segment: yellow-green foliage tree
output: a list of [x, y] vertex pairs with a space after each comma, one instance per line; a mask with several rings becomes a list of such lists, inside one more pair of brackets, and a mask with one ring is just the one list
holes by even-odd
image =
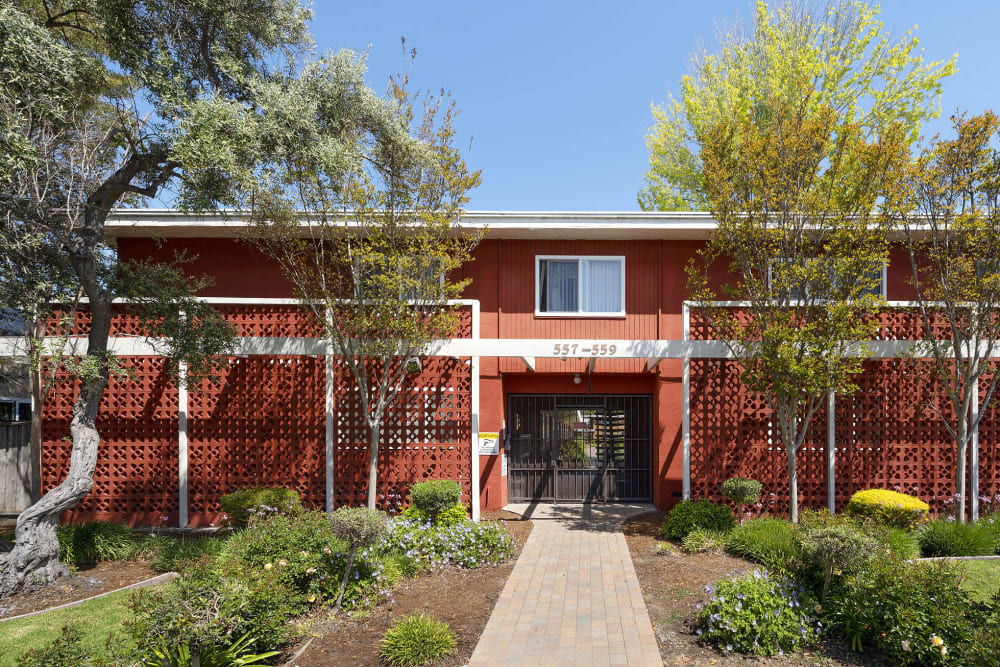
[[[892, 196], [906, 160], [905, 128], [891, 126], [872, 142], [859, 124], [847, 123], [829, 106], [815, 106], [807, 95], [799, 105], [768, 105], [705, 130], [699, 136], [706, 203], [719, 224], [707, 246], [689, 267], [689, 287], [697, 311], [739, 362], [742, 383], [765, 398], [773, 412], [773, 437], [787, 452], [790, 518], [797, 522], [798, 510], [796, 455], [806, 439], [812, 419], [831, 392], [849, 393], [857, 389], [854, 378], [861, 368], [859, 343], [875, 333], [874, 315], [882, 302], [880, 291], [882, 266], [887, 256], [886, 221], [876, 204]], [[726, 268], [736, 281], [720, 286], [720, 275]], [[739, 310], [715, 304], [719, 300], [743, 302]]]
[[966, 491], [968, 446], [998, 386], [1000, 341], [1000, 119], [991, 111], [969, 118], [953, 117], [954, 139], [935, 138], [914, 163], [908, 180], [909, 190], [900, 212], [911, 262], [912, 280], [922, 323], [923, 345], [919, 346], [920, 355], [928, 358], [940, 392], [928, 405], [940, 417], [956, 448], [955, 519], [965, 521], [966, 498], [978, 490]]
[[654, 123], [647, 136], [650, 166], [637, 199], [643, 210], [707, 210], [698, 136], [718, 123], [735, 117], [744, 120], [763, 105], [786, 104], [797, 108], [805, 99], [811, 109], [828, 108], [835, 113], [838, 124], [854, 126], [869, 139], [888, 122], [900, 123], [909, 141], [917, 140], [923, 122], [938, 115], [942, 79], [954, 73], [957, 55], [946, 61], [925, 62], [913, 28], [895, 41], [879, 19], [879, 7], [852, 0], [835, 0], [829, 4], [795, 0], [779, 5], [759, 1], [750, 25], [734, 25], [719, 34], [717, 51], [698, 50], [692, 55], [690, 73], [680, 80], [680, 99], [653, 106]]

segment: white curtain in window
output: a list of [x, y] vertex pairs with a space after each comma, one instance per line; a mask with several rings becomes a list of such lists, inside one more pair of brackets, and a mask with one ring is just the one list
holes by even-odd
[[617, 260], [589, 260], [581, 262], [583, 276], [585, 312], [608, 313], [617, 313], [623, 310], [621, 301], [622, 283], [622, 263]]
[[578, 270], [577, 261], [558, 261], [546, 260], [542, 269], [545, 273], [545, 285], [547, 301], [543, 306], [543, 312], [578, 312]]

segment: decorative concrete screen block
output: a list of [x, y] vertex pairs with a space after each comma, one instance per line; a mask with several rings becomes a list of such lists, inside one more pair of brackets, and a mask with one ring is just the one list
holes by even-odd
[[222, 519], [218, 501], [223, 494], [248, 486], [280, 486], [297, 490], [306, 506], [320, 508], [324, 506], [325, 466], [325, 360], [321, 357], [293, 356], [253, 356], [245, 358], [231, 358], [229, 367], [214, 382], [206, 381], [189, 395], [188, 448], [189, 456], [188, 479], [191, 522], [196, 525]]
[[[188, 390], [188, 503], [191, 525], [206, 525], [220, 521], [219, 496], [244, 486], [281, 486], [296, 489], [307, 507], [325, 507], [326, 469], [326, 360], [324, 356], [281, 355], [251, 355], [231, 358], [229, 367], [213, 380]], [[165, 360], [157, 357], [121, 357], [131, 375], [113, 378], [103, 396], [98, 423], [102, 439], [93, 490], [68, 517], [75, 520], [101, 518], [126, 521], [135, 525], [177, 525], [179, 518], [179, 420], [178, 389], [168, 375]], [[418, 374], [409, 375], [401, 400], [386, 413], [379, 460], [379, 507], [396, 510], [414, 482], [434, 478], [454, 478], [462, 484], [464, 502], [471, 498], [471, 360], [429, 356]], [[335, 505], [363, 505], [367, 494], [368, 440], [354, 382], [346, 368], [334, 363], [334, 407]], [[313, 315], [301, 306], [269, 305], [216, 305], [241, 336], [271, 338], [316, 336], [323, 334]], [[64, 479], [70, 455], [69, 427], [78, 384], [67, 380], [51, 395], [44, 412], [42, 481], [46, 491]], [[126, 311], [114, 315], [112, 336], [143, 336], [139, 319]], [[462, 308], [457, 337], [472, 336], [471, 309]], [[86, 335], [91, 315], [83, 310], [75, 317], [74, 335]]]
[[[762, 511], [787, 512], [788, 500], [787, 455], [772, 419], [772, 413], [765, 398], [745, 389], [739, 379], [739, 365], [736, 360], [691, 360], [691, 473], [693, 498], [709, 498], [717, 502], [727, 502], [721, 491], [721, 485], [728, 478], [738, 476], [753, 478], [763, 482]], [[800, 501], [804, 506], [823, 507], [825, 502], [825, 431], [826, 419], [824, 406], [816, 414], [805, 443], [799, 451], [797, 461]], [[745, 508], [756, 513], [758, 507]]]
[[[103, 397], [97, 425], [102, 437], [92, 490], [68, 516], [73, 520], [100, 518], [125, 521], [138, 525], [176, 525], [178, 501], [177, 462], [178, 390], [168, 375], [164, 359], [153, 357], [128, 357], [120, 360], [129, 375], [112, 377]], [[69, 430], [79, 382], [67, 380], [63, 373], [63, 382], [51, 393], [43, 414], [42, 491], [47, 491], [62, 481], [68, 469], [71, 449]]]
[[[841, 511], [855, 490], [881, 487], [916, 495], [930, 504], [933, 511], [946, 511], [954, 490], [955, 447], [940, 419], [928, 403], [933, 399], [946, 415], [951, 411], [937, 390], [928, 362], [910, 359], [867, 359], [857, 380], [859, 392], [836, 397], [834, 431], [835, 439], [836, 507]], [[787, 458], [765, 400], [746, 391], [739, 381], [739, 363], [734, 360], [691, 360], [691, 466], [692, 496], [720, 499], [719, 486], [727, 477], [738, 475], [760, 479], [764, 484], [763, 508], [781, 512], [787, 507]], [[827, 417], [824, 405], [814, 416], [809, 435], [797, 458], [801, 505], [820, 509], [826, 505], [826, 473], [825, 469]], [[1000, 491], [1000, 422], [991, 408], [980, 428], [980, 496], [990, 496]], [[879, 340], [920, 339], [923, 326], [918, 312], [906, 309], [894, 309], [877, 315]], [[693, 310], [690, 331], [692, 340], [708, 340], [714, 337], [710, 327]], [[941, 338], [948, 334], [944, 323], [932, 323]], [[980, 396], [985, 396], [985, 381]]]
[[215, 305], [215, 307], [236, 329], [238, 336], [251, 337], [315, 337], [322, 336], [322, 327], [311, 310], [296, 305], [264, 305], [260, 304], [248, 305]]
[[[379, 455], [379, 475], [378, 506], [391, 511], [398, 509], [406, 498], [413, 483], [427, 479], [454, 479], [462, 485], [464, 503], [471, 499], [471, 461], [469, 447], [471, 440], [471, 359], [424, 358], [422, 372], [409, 377], [403, 393], [386, 414]], [[368, 439], [358, 392], [346, 367], [340, 366], [335, 372], [334, 431], [336, 479], [335, 498], [337, 504], [359, 505], [367, 501]]]
[[[931, 505], [933, 511], [946, 511], [945, 501], [954, 494], [954, 445], [940, 418], [928, 405], [934, 394], [934, 379], [926, 363], [914, 359], [865, 360], [863, 373], [858, 378], [859, 391], [849, 396], [840, 396], [837, 400], [836, 440], [838, 448], [836, 466], [838, 508], [844, 508], [854, 491], [870, 488], [895, 490], [917, 496]], [[950, 412], [939, 399], [938, 404], [946, 414]]]
[[[990, 406], [980, 425], [979, 434], [979, 480], [980, 484], [979, 491], [980, 495], [983, 500], [980, 505], [980, 513], [1000, 512], [1000, 392], [996, 392], [990, 402]], [[985, 398], [989, 385], [989, 378], [982, 378], [979, 394], [981, 401]]]

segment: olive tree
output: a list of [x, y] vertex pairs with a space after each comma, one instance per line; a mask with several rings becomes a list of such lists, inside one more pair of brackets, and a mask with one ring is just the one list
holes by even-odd
[[3, 294], [22, 295], [4, 308], [44, 303], [48, 295], [31, 284], [49, 282], [46, 272], [59, 272], [59, 289], [80, 296], [90, 314], [85, 344], [71, 360], [70, 369], [81, 382], [70, 427], [72, 446], [68, 476], [17, 517], [14, 548], [2, 564], [0, 598], [63, 576], [56, 533], [60, 515], [89, 493], [100, 448], [96, 417], [110, 375], [121, 370], [108, 346], [114, 303], [119, 297], [132, 303], [144, 317], [160, 353], [170, 358], [175, 366], [184, 360], [194, 378], [206, 375], [231, 343], [231, 329], [190, 295], [202, 285], [174, 266], [119, 262], [105, 240], [105, 222], [114, 209], [161, 197], [169, 186], [184, 181], [185, 167], [173, 150], [189, 105], [206, 97], [245, 98], [249, 79], [267, 77], [267, 63], [277, 51], [295, 49], [305, 41], [308, 12], [294, 0], [264, 0], [260, 2], [180, 3], [163, 0], [84, 0], [74, 3], [51, 0], [26, 0], [0, 6], [0, 188], [0, 216], [4, 223], [3, 250], [41, 258], [46, 264], [36, 272], [5, 272]]

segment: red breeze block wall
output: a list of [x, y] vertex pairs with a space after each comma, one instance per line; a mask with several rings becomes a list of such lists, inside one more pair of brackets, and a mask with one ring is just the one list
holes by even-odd
[[[220, 521], [219, 496], [250, 484], [297, 488], [308, 507], [325, 507], [325, 359], [321, 356], [258, 356], [234, 357], [215, 383], [207, 381], [188, 395], [188, 477], [190, 524], [198, 526]], [[167, 374], [164, 360], [156, 357], [122, 357], [123, 365], [134, 372], [130, 377], [113, 377], [102, 400], [98, 421], [102, 439], [93, 491], [64, 519], [76, 521], [96, 519], [123, 521], [139, 526], [178, 524], [178, 390]], [[408, 376], [402, 399], [387, 412], [379, 456], [379, 506], [390, 511], [398, 509], [412, 483], [423, 479], [450, 478], [461, 482], [466, 503], [471, 499], [471, 359], [425, 358], [421, 373]], [[367, 436], [352, 380], [345, 368], [335, 366], [334, 403], [335, 503], [361, 505], [367, 497]], [[54, 392], [44, 411], [42, 484], [46, 492], [65, 478], [70, 454], [69, 427], [78, 384], [66, 381]], [[297, 306], [238, 306], [217, 307], [243, 336], [300, 337], [317, 335], [318, 329], [310, 315]], [[141, 335], [136, 319], [125, 312], [115, 317], [111, 335]], [[471, 311], [464, 308], [456, 336], [471, 337]], [[88, 313], [79, 314], [75, 334], [85, 333]]]
[[[950, 412], [937, 391], [927, 361], [907, 359], [867, 359], [856, 381], [860, 389], [852, 395], [837, 395], [835, 407], [835, 466], [837, 510], [843, 510], [854, 491], [869, 488], [887, 488], [918, 496], [939, 512], [949, 511], [955, 486], [955, 451], [953, 442], [928, 401], [935, 397], [946, 414]], [[734, 360], [691, 360], [691, 461], [692, 497], [706, 497], [722, 502], [720, 487], [724, 480], [737, 475], [757, 479], [764, 483], [763, 511], [786, 513], [788, 504], [787, 455], [771, 422], [772, 413], [764, 398], [747, 391], [739, 381], [739, 363]], [[825, 406], [815, 414], [807, 438], [797, 456], [800, 505], [815, 508], [826, 508], [826, 417]], [[995, 409], [989, 409], [980, 426], [980, 495], [986, 512], [1000, 500], [1000, 420]], [[880, 314], [877, 340], [912, 339], [920, 337], [918, 316], [911, 311], [895, 310]], [[706, 325], [692, 318], [692, 339], [711, 338]]]

